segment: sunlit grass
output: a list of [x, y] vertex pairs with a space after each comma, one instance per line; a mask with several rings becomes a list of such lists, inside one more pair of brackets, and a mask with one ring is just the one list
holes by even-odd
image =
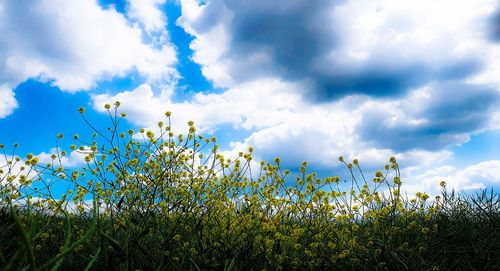
[[[126, 115], [118, 112], [119, 102], [105, 106], [110, 116], [110, 128], [106, 131], [96, 130], [89, 138], [73, 137], [75, 144], [69, 149], [85, 154], [85, 164], [76, 169], [64, 168], [64, 157], [69, 154], [58, 147], [49, 164], [42, 164], [32, 153], [21, 159], [5, 146], [0, 146], [6, 164], [0, 164], [0, 270], [303, 270], [494, 270], [500, 266], [500, 210], [499, 195], [492, 190], [470, 195], [460, 195], [446, 190], [446, 184], [442, 182], [443, 194], [431, 198], [424, 192], [411, 196], [403, 195], [401, 178], [397, 161], [393, 156], [384, 169], [374, 173], [372, 178], [365, 178], [358, 160], [348, 162], [339, 158], [351, 178], [349, 188], [341, 189], [339, 176], [320, 178], [303, 163], [296, 175], [281, 167], [279, 157], [272, 162], [253, 162], [252, 149], [235, 157], [225, 157], [219, 152], [216, 138], [203, 138], [192, 121], [187, 135], [175, 134], [171, 129], [171, 114], [167, 112], [155, 131], [120, 131], [119, 124]], [[54, 187], [68, 187], [61, 196], [54, 192]], [[93, 129], [91, 122], [85, 118], [85, 110], [81, 107], [80, 112], [84, 121]], [[56, 143], [66, 139], [59, 133]]]

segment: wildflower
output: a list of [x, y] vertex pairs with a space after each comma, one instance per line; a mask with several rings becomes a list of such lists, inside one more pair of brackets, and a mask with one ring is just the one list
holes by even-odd
[[35, 157], [31, 159], [31, 165], [34, 166], [37, 164], [38, 164], [39, 160], [37, 157]]
[[401, 183], [400, 177], [396, 176], [395, 178], [394, 176], [394, 184], [398, 185], [402, 184]]
[[107, 111], [108, 110], [111, 108], [111, 105], [107, 103], [104, 105], [104, 107]]
[[43, 241], [44, 241], [48, 239], [50, 235], [46, 232], [44, 232], [40, 235], [40, 239]]

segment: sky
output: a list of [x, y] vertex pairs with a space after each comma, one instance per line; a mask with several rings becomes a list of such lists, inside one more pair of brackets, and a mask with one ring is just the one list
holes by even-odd
[[[357, 158], [368, 173], [383, 168], [390, 156], [396, 156], [401, 167], [404, 185], [408, 191], [438, 192], [440, 181], [445, 180], [450, 188], [462, 191], [473, 191], [484, 188], [500, 188], [500, 14], [500, 6], [494, 0], [399, 0], [338, 0], [285, 0], [263, 1], [229, 0], [0, 0], [0, 142], [8, 147], [19, 142], [18, 155], [33, 153], [47, 159], [55, 150], [57, 133], [85, 135], [91, 132], [76, 110], [81, 106], [86, 107], [86, 116], [98, 127], [106, 127], [109, 121], [103, 104], [120, 101], [128, 120], [124, 127], [153, 128], [167, 110], [173, 112], [173, 128], [181, 132], [186, 130], [188, 121], [193, 120], [200, 131], [208, 135], [216, 135], [225, 154], [233, 156], [251, 146], [255, 148], [255, 160], [271, 161], [279, 155], [284, 167], [296, 170], [303, 160], [322, 175], [336, 175], [345, 170], [337, 160], [341, 155], [350, 160]], [[83, 163], [81, 154], [71, 153], [65, 162], [68, 167], [78, 167]], [[60, 143], [63, 148], [73, 143], [70, 139]]]

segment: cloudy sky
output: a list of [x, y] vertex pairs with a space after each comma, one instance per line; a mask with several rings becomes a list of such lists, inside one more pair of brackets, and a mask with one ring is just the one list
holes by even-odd
[[[0, 142], [9, 146], [20, 142], [19, 154], [33, 153], [48, 156], [55, 148], [55, 135], [60, 132], [70, 136], [90, 132], [75, 109], [86, 106], [88, 117], [99, 126], [105, 127], [107, 120], [103, 104], [121, 100], [131, 127], [153, 127], [166, 111], [173, 111], [174, 126], [181, 132], [188, 120], [193, 120], [204, 133], [218, 136], [225, 151], [230, 154], [254, 146], [256, 159], [269, 161], [280, 155], [286, 168], [296, 169], [304, 159], [316, 170], [323, 174], [334, 175], [343, 170], [336, 159], [341, 155], [349, 159], [358, 158], [368, 171], [381, 168], [390, 156], [396, 155], [403, 169], [404, 179], [409, 190], [438, 191], [440, 180], [447, 180], [450, 187], [463, 190], [500, 186], [500, 29], [500, 6], [494, 0], [375, 0], [371, 1], [353, 0], [284, 0], [262, 1], [232, 0], [0, 0]], [[67, 159], [68, 166], [78, 166], [81, 157], [75, 154]], [[68, 138], [63, 147], [74, 143]]]

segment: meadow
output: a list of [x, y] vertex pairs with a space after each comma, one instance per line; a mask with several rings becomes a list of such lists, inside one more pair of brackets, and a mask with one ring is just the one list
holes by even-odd
[[[384, 168], [373, 173], [363, 172], [360, 160], [347, 161], [339, 156], [349, 178], [334, 176], [321, 178], [309, 169], [305, 161], [295, 173], [281, 167], [279, 157], [272, 161], [253, 161], [252, 148], [233, 157], [225, 157], [219, 149], [216, 138], [206, 138], [198, 132], [193, 122], [188, 122], [189, 132], [185, 135], [172, 132], [170, 111], [165, 113], [165, 120], [159, 122], [155, 131], [142, 129], [122, 131], [120, 127], [127, 115], [118, 112], [119, 103], [105, 105], [110, 117], [110, 127], [103, 131], [96, 129], [86, 117], [84, 108], [78, 109], [83, 119], [96, 132], [88, 137], [57, 135], [57, 142], [75, 140], [69, 151], [58, 147], [48, 163], [41, 163], [35, 155], [16, 156], [16, 146], [0, 146], [6, 164], [0, 164], [0, 270], [341, 270], [500, 270], [500, 207], [499, 194], [491, 189], [465, 194], [449, 191], [443, 181], [441, 195], [431, 197], [423, 191], [412, 195], [402, 193], [404, 185], [396, 158], [390, 157]], [[64, 168], [64, 160], [70, 150], [84, 154], [85, 163], [78, 168]], [[55, 191], [55, 187], [66, 188], [63, 192]]]

